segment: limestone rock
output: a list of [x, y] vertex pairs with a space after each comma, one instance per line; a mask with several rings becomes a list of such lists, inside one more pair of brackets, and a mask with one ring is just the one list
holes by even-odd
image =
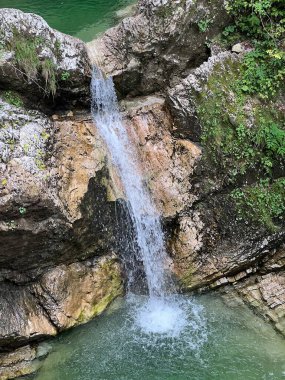
[[41, 17], [34, 14], [25, 13], [19, 10], [2, 8], [0, 11], [0, 33], [1, 39], [0, 62], [0, 84], [11, 90], [15, 90], [31, 98], [35, 101], [40, 96], [43, 100], [52, 96], [56, 100], [63, 101], [64, 97], [67, 97], [66, 101], [78, 100], [85, 103], [89, 97], [90, 66], [84, 42], [59, 32], [49, 27], [48, 25]]
[[11, 283], [1, 284], [0, 291], [0, 348], [14, 347], [41, 338], [56, 335], [58, 332], [88, 321], [97, 315], [101, 314], [110, 303], [123, 292], [121, 268], [117, 261], [115, 256], [110, 255], [99, 259], [94, 259], [67, 265], [61, 265], [47, 271], [32, 284], [27, 284], [20, 287]]
[[[271, 251], [283, 241], [285, 236], [284, 223], [279, 220], [280, 226], [276, 231], [271, 231], [259, 225], [241, 221], [230, 193], [236, 187], [240, 187], [244, 183], [257, 181], [251, 169], [248, 174], [242, 175], [229, 179], [229, 169], [222, 170], [222, 165], [217, 161], [213, 160], [203, 138], [211, 126], [211, 122], [216, 126], [221, 120], [211, 120], [210, 115], [207, 124], [200, 118], [202, 106], [207, 119], [207, 104], [213, 105], [221, 115], [225, 115], [227, 122], [236, 128], [239, 124], [237, 120], [237, 110], [233, 110], [233, 106], [236, 102], [236, 96], [231, 84], [239, 78], [240, 68], [240, 57], [230, 52], [223, 52], [211, 57], [173, 88], [168, 89], [167, 103], [174, 120], [175, 129], [171, 132], [177, 139], [195, 142], [198, 146], [203, 144], [200, 158], [193, 172], [190, 176], [190, 189], [194, 203], [189, 205], [189, 209], [176, 219], [175, 227], [169, 240], [176, 271], [188, 288], [193, 288], [210, 285], [213, 287], [235, 282], [249, 275], [256, 270], [261, 262], [270, 255]], [[242, 109], [242, 113], [248, 128], [252, 128], [254, 124], [253, 116], [256, 105], [260, 106], [257, 99], [251, 98]], [[219, 144], [213, 136], [213, 144]], [[224, 124], [220, 123], [219, 128], [224, 128]], [[218, 99], [223, 99], [223, 102], [218, 104]], [[281, 177], [284, 168], [279, 170]], [[211, 140], [206, 144], [212, 144]], [[229, 155], [229, 161], [233, 158]]]
[[30, 374], [36, 371], [39, 367], [39, 362], [35, 360], [37, 356], [36, 348], [30, 346], [26, 346], [18, 349], [13, 352], [9, 353], [0, 353], [0, 380], [5, 380], [12, 379], [16, 377], [25, 376]]
[[[285, 336], [285, 274], [284, 270], [285, 264], [281, 269], [273, 273], [259, 274], [251, 277], [235, 285], [237, 292], [241, 298], [255, 310], [255, 312], [272, 322], [276, 329]], [[281, 246], [277, 253], [278, 257], [281, 255], [284, 256], [285, 248]], [[262, 272], [264, 267], [260, 268]]]
[[122, 95], [129, 94], [133, 95], [150, 94], [176, 82], [177, 77], [185, 76], [189, 70], [205, 61], [209, 54], [206, 42], [221, 31], [229, 22], [229, 17], [226, 13], [223, 0], [207, 1], [201, 0], [193, 2], [192, 0], [169, 0], [161, 2], [145, 0], [140, 0], [138, 7], [138, 12], [136, 16], [124, 19], [118, 26], [107, 31], [102, 37], [88, 44], [88, 49], [91, 61], [100, 65], [108, 75], [113, 75], [118, 89]]
[[235, 44], [232, 48], [232, 52], [239, 53], [245, 52], [244, 51], [243, 47], [241, 43], [239, 43]]
[[171, 116], [165, 106], [165, 102], [163, 98], [155, 96], [148, 96], [150, 97], [139, 98], [134, 101], [123, 101], [121, 105], [125, 110], [125, 121], [129, 132], [130, 138], [137, 147], [145, 181], [162, 216], [166, 218], [173, 217], [184, 209], [186, 205], [191, 205], [195, 199], [191, 192], [189, 179], [199, 161], [201, 154], [200, 148], [190, 141], [174, 139], [171, 133], [173, 126], [173, 121]]
[[[41, 113], [9, 105], [1, 101], [2, 107], [0, 111], [1, 122], [0, 137], [1, 150], [0, 183], [0, 239], [2, 247], [0, 254], [1, 269], [0, 279], [25, 278], [25, 273], [29, 273], [28, 278], [39, 275], [46, 267], [70, 260], [89, 257], [95, 252], [104, 251], [102, 235], [109, 236], [108, 249], [116, 234], [112, 226], [116, 208], [114, 200], [108, 201], [108, 191], [109, 176], [105, 160], [106, 153], [92, 123], [78, 120], [60, 120], [53, 123]], [[100, 216], [98, 221], [94, 222], [96, 212]], [[105, 228], [110, 225], [110, 236]], [[94, 183], [97, 175], [98, 181]]]
[[[119, 254], [119, 244], [122, 234], [115, 217], [120, 215], [120, 204], [116, 205], [116, 200], [119, 195], [114, 196], [115, 190], [110, 179], [112, 169], [108, 168], [105, 149], [88, 114], [75, 116], [59, 116], [54, 122], [40, 112], [28, 110], [21, 105], [12, 105], [0, 99], [0, 209], [1, 213], [0, 222], [0, 306], [0, 348], [19, 346], [31, 341], [54, 335], [59, 331], [86, 321], [102, 311], [122, 291], [121, 274], [120, 269], [114, 257], [110, 257], [113, 245], [115, 253]], [[108, 255], [109, 259], [97, 257]], [[85, 260], [92, 257], [91, 261]]]
[[174, 87], [168, 90], [167, 102], [176, 124], [176, 129], [175, 134], [181, 138], [187, 138], [193, 141], [200, 141], [201, 135], [201, 127], [200, 122], [197, 116], [198, 98], [200, 96], [207, 96], [206, 91], [202, 91], [207, 84], [209, 78], [217, 69], [223, 72], [232, 71], [232, 66], [239, 58], [229, 52], [222, 52], [211, 57], [199, 67], [192, 71], [190, 75], [183, 79]]

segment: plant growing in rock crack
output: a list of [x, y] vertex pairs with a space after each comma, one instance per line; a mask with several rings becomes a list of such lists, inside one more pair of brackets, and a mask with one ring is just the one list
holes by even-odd
[[12, 91], [5, 91], [3, 94], [3, 99], [8, 103], [15, 106], [16, 107], [21, 107], [23, 106], [23, 102], [21, 98], [16, 92]]
[[50, 93], [54, 96], [56, 92], [57, 87], [56, 86], [56, 67], [52, 60], [50, 59], [45, 59], [41, 64], [42, 75], [45, 80], [46, 87]]
[[24, 215], [27, 211], [25, 207], [19, 207], [19, 213], [22, 215]]
[[70, 73], [66, 71], [64, 71], [61, 75], [61, 80], [63, 81], [67, 81], [70, 77]]
[[198, 25], [199, 31], [204, 33], [205, 32], [208, 30], [212, 21], [210, 19], [206, 18], [207, 19], [200, 20], [198, 23]]
[[28, 80], [34, 82], [40, 87], [38, 75], [40, 73], [45, 82], [45, 93], [50, 94], [54, 96], [56, 92], [56, 66], [50, 58], [46, 58], [42, 60], [40, 60], [38, 52], [39, 47], [45, 43], [44, 39], [41, 37], [37, 37], [33, 38], [22, 35], [17, 30], [13, 30], [13, 37], [10, 42], [10, 50], [14, 51], [15, 55], [15, 60], [18, 66], [26, 76]]

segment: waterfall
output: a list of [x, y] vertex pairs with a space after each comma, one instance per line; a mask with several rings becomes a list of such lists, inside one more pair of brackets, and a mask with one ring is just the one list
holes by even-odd
[[124, 189], [130, 216], [135, 230], [136, 237], [136, 241], [139, 251], [139, 258], [143, 263], [149, 294], [150, 298], [164, 298], [173, 286], [171, 279], [165, 268], [168, 260], [165, 248], [164, 238], [159, 215], [153, 202], [142, 175], [138, 157], [138, 153], [130, 140], [122, 119], [119, 109], [112, 77], [106, 78], [99, 69], [94, 68], [91, 87], [92, 95], [92, 113], [95, 124], [108, 149], [113, 162], [121, 179]]
[[[92, 95], [92, 113], [95, 125], [106, 145], [113, 163], [121, 180], [126, 199], [131, 224], [136, 238], [137, 259], [143, 263], [149, 294], [142, 304], [141, 300], [142, 296], [136, 296], [129, 292], [128, 298], [133, 306], [133, 314], [134, 326], [139, 328], [143, 334], [152, 335], [167, 336], [172, 338], [180, 336], [188, 330], [187, 340], [191, 343], [193, 338], [189, 336], [189, 326], [191, 326], [193, 334], [197, 335], [197, 331], [205, 331], [199, 329], [203, 324], [200, 314], [201, 309], [193, 304], [190, 299], [179, 296], [175, 291], [174, 285], [167, 269], [168, 258], [165, 247], [164, 237], [159, 214], [152, 200], [143, 177], [138, 153], [127, 132], [120, 113], [112, 77], [106, 78], [99, 69], [94, 68], [91, 87]], [[189, 319], [192, 314], [193, 320]]]

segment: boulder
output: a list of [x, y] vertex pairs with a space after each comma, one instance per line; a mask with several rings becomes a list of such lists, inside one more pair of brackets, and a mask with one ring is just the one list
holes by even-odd
[[59, 32], [49, 27], [45, 20], [37, 15], [23, 12], [19, 10], [2, 8], [0, 12], [0, 36], [1, 40], [0, 57], [0, 88], [17, 91], [30, 99], [35, 103], [48, 102], [70, 103], [77, 101], [87, 104], [89, 97], [89, 87], [91, 72], [90, 65], [85, 45], [82, 41]]
[[140, 0], [136, 16], [124, 19], [118, 26], [107, 31], [102, 37], [87, 44], [90, 58], [92, 62], [100, 66], [107, 74], [113, 76], [118, 90], [121, 95], [145, 95], [163, 89], [170, 84], [173, 85], [179, 78], [187, 75], [191, 69], [198, 66], [211, 55], [206, 43], [220, 32], [229, 23], [230, 19], [224, 7], [224, 1], [220, 0], [209, 1], [201, 0], [196, 1], [188, 0], [172, 0], [158, 1]]

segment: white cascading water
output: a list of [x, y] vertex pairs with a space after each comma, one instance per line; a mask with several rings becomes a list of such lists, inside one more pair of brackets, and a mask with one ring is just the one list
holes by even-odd
[[159, 215], [149, 193], [145, 185], [138, 158], [136, 147], [131, 143], [120, 113], [112, 77], [106, 78], [99, 69], [94, 68], [91, 87], [92, 97], [92, 113], [94, 122], [102, 137], [107, 147], [113, 162], [122, 181], [129, 211], [135, 231], [140, 258], [143, 262], [149, 294], [147, 302], [137, 310], [135, 320], [137, 325], [146, 333], [156, 333], [177, 336], [183, 329], [186, 323], [185, 308], [177, 301], [177, 297], [171, 294], [174, 289], [173, 283], [167, 272], [166, 267], [169, 260], [165, 248], [164, 237]]

